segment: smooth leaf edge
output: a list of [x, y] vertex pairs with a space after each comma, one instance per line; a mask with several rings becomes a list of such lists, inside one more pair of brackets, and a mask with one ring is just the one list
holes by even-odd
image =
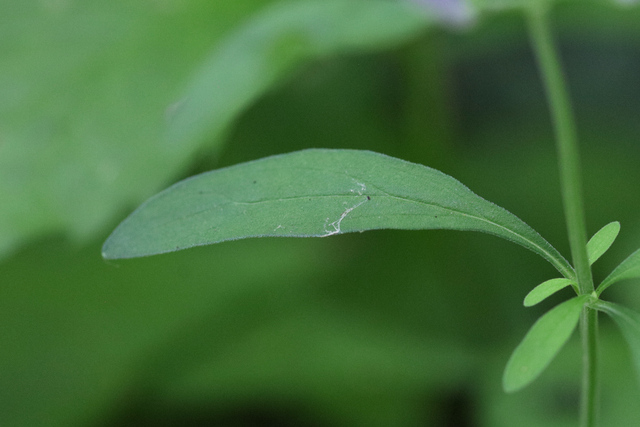
[[[582, 309], [592, 296], [590, 295], [581, 295], [572, 298], [558, 305], [541, 316], [527, 332], [525, 336], [512, 353], [505, 367], [502, 380], [503, 390], [508, 393], [512, 393], [518, 391], [532, 383], [542, 374], [564, 346], [576, 329]], [[576, 304], [568, 314], [569, 320], [573, 325], [562, 341], [552, 353], [546, 362], [544, 362], [542, 368], [527, 379], [528, 380], [516, 382], [515, 384], [509, 383], [510, 372], [517, 368], [515, 364], [517, 360], [520, 356], [525, 344], [536, 338], [538, 331], [544, 321], [557, 313], [557, 310], [570, 304]]]
[[538, 285], [529, 292], [524, 299], [523, 304], [526, 307], [530, 307], [535, 305], [564, 288], [570, 285], [576, 290], [577, 286], [573, 280], [565, 278], [555, 278], [546, 281]]
[[638, 376], [637, 378], [640, 384], [640, 313], [623, 306], [611, 302], [598, 300], [591, 305], [598, 310], [607, 314], [614, 322], [618, 327], [629, 348], [634, 366]]
[[637, 275], [625, 276], [624, 275], [628, 270], [633, 268], [635, 266], [627, 266], [634, 262], [640, 262], [640, 248], [630, 255], [617, 266], [601, 283], [598, 287], [595, 294], [599, 297], [602, 293], [606, 289], [613, 284], [623, 280], [636, 278], [640, 278], [640, 268]]
[[[304, 63], [340, 55], [346, 52], [377, 52], [408, 42], [436, 23], [434, 12], [410, 2], [393, 2], [379, 1], [374, 4], [368, 1], [345, 2], [335, 1], [277, 2], [269, 5], [232, 30], [211, 50], [187, 82], [176, 103], [178, 107], [168, 123], [166, 131], [166, 139], [171, 145], [220, 137], [234, 119], [253, 103], [266, 94], [273, 85], [290, 78]], [[364, 20], [368, 19], [374, 7], [385, 8], [398, 14], [405, 14], [411, 25], [401, 29], [396, 29], [401, 35], [395, 34], [377, 45], [370, 46], [367, 41], [360, 41], [361, 45], [348, 40], [338, 43], [328, 51], [322, 47], [313, 45], [311, 51], [294, 53], [276, 70], [267, 70], [269, 78], [255, 86], [245, 85], [234, 94], [232, 107], [223, 113], [207, 102], [201, 104], [202, 97], [211, 99], [220, 98], [219, 94], [208, 85], [202, 83], [210, 80], [210, 72], [220, 63], [224, 64], [225, 73], [246, 75], [248, 71], [244, 69], [229, 71], [235, 64], [229, 64], [228, 56], [237, 55], [237, 45], [252, 40], [260, 45], [268, 41], [282, 39], [297, 31], [296, 27], [290, 28], [284, 33], [273, 33], [269, 23], [273, 21], [288, 23], [294, 22], [298, 25], [303, 17], [317, 26], [319, 19], [324, 18], [331, 24], [331, 15], [318, 16], [322, 8], [336, 8], [344, 14], [350, 13], [354, 20], [353, 12], [359, 7]], [[356, 31], [352, 22], [351, 32]], [[212, 117], [224, 117], [212, 121]], [[296, 14], [295, 22], [290, 18]]]
[[[565, 277], [575, 280], [575, 272], [567, 260], [562, 256], [558, 250], [545, 239], [535, 230], [514, 214], [502, 207], [481, 197], [455, 178], [436, 169], [423, 165], [368, 150], [330, 149], [323, 149], [311, 148], [282, 154], [278, 154], [241, 163], [210, 171], [184, 179], [155, 194], [140, 205], [115, 228], [105, 241], [102, 247], [102, 258], [107, 259], [126, 259], [156, 255], [173, 252], [198, 246], [202, 246], [225, 241], [259, 237], [283, 237], [285, 236], [274, 234], [249, 235], [212, 242], [192, 244], [177, 247], [172, 249], [155, 251], [142, 254], [120, 255], [109, 254], [109, 247], [119, 231], [137, 212], [142, 210], [157, 198], [162, 197], [165, 193], [201, 176], [213, 173], [219, 173], [226, 170], [245, 166], [270, 159], [280, 158], [291, 155], [300, 155], [305, 152], [322, 151], [328, 153], [342, 151], [357, 153], [366, 153], [387, 158], [416, 167], [426, 168], [451, 180], [482, 201], [510, 215], [535, 234], [548, 248], [543, 247], [516, 231], [483, 217], [474, 217], [475, 219], [486, 222], [511, 233], [515, 238], [511, 239], [503, 235], [485, 230], [463, 229], [465, 231], [477, 231], [496, 236], [519, 245], [537, 254], [554, 266]], [[358, 230], [342, 231], [338, 233], [320, 234], [291, 235], [286, 237], [325, 237], [329, 235], [378, 229], [383, 229], [382, 227]], [[465, 212], [458, 211], [449, 207], [445, 208], [460, 213], [466, 216], [472, 216]], [[404, 197], [404, 199], [421, 203], [425, 201]]]
[[[607, 252], [616, 239], [620, 231], [620, 224], [618, 221], [614, 221], [602, 227], [599, 231], [594, 234], [587, 244], [587, 249], [589, 264], [591, 265], [600, 258], [603, 254]], [[602, 242], [607, 242], [609, 242], [604, 244], [604, 249], [598, 245]]]

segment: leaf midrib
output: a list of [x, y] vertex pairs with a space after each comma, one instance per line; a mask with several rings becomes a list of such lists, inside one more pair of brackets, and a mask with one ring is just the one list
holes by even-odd
[[[350, 194], [324, 194], [304, 195], [288, 197], [283, 197], [275, 199], [264, 199], [252, 201], [241, 201], [229, 200], [215, 206], [220, 207], [231, 204], [242, 205], [255, 205], [265, 203], [275, 203], [283, 201], [292, 201], [304, 199], [333, 198], [339, 197], [343, 198], [366, 197], [386, 197], [406, 202], [439, 208], [454, 214], [470, 218], [484, 222], [507, 232], [527, 242], [533, 247], [537, 248], [541, 253], [545, 254], [548, 261], [553, 261], [552, 263], [566, 278], [572, 279], [570, 272], [559, 260], [543, 247], [521, 234], [509, 228], [483, 217], [475, 215], [453, 208], [436, 203], [414, 198], [392, 194], [369, 183], [367, 184], [384, 194], [368, 194], [364, 193], [360, 195]], [[206, 208], [159, 224], [152, 228], [158, 228], [170, 223], [178, 221], [204, 213], [211, 209], [211, 207]], [[475, 196], [483, 200], [481, 197], [468, 190]]]

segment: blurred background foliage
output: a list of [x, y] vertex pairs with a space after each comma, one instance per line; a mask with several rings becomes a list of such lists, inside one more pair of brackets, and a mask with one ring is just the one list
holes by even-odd
[[[522, 0], [478, 0], [465, 10], [461, 2], [336, 1], [325, 10], [318, 2], [249, 0], [148, 0], [140, 1], [5, 0], [0, 5], [0, 426], [6, 426], [565, 426], [576, 425], [581, 348], [574, 338], [538, 381], [517, 395], [501, 392], [501, 372], [511, 352], [537, 316], [570, 294], [564, 293], [539, 307], [523, 309], [522, 299], [531, 288], [557, 273], [531, 252], [490, 236], [446, 231], [379, 231], [314, 240], [274, 239], [237, 241], [149, 258], [107, 263], [100, 258], [100, 246], [112, 228], [143, 200], [173, 182], [199, 172], [273, 154], [313, 147], [370, 149], [440, 169], [467, 184], [475, 192], [517, 214], [568, 256], [550, 122], [520, 10], [507, 7]], [[582, 147], [589, 234], [618, 219], [623, 229], [615, 245], [594, 267], [598, 281], [638, 246], [640, 199], [640, 8], [596, 0], [558, 2], [552, 14], [575, 104]], [[640, 417], [640, 392], [623, 342], [608, 320], [602, 317], [602, 426], [636, 426]], [[639, 283], [628, 282], [610, 290], [608, 298], [640, 308]], [[201, 91], [219, 96], [189, 107], [189, 95]], [[208, 107], [214, 113], [191, 123], [188, 118]], [[206, 77], [226, 72], [224, 83]]]

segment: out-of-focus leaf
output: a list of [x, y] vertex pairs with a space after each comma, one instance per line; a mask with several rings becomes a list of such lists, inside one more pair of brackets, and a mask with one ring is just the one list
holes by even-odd
[[[479, 10], [484, 11], [493, 11], [497, 12], [511, 10], [542, 10], [551, 8], [557, 3], [561, 2], [557, 0], [469, 0], [469, 3], [474, 6]], [[634, 6], [640, 2], [637, 0], [599, 0], [595, 3], [601, 3], [609, 6], [612, 3], [625, 6]], [[567, 3], [567, 1], [572, 1], [578, 5], [583, 2], [580, 0], [565, 0], [561, 3]]]
[[501, 237], [519, 244], [542, 256], [566, 276], [573, 277], [573, 270], [565, 259], [534, 230], [508, 211], [479, 197], [458, 181], [434, 169], [368, 151], [311, 149], [267, 158], [199, 175], [178, 183], [150, 199], [118, 226], [104, 244], [103, 253], [104, 258], [128, 258], [168, 252], [196, 246], [243, 238], [271, 236], [302, 237], [320, 237], [343, 233], [376, 229], [448, 229], [481, 231]]
[[470, 3], [477, 7], [480, 10], [497, 11], [517, 9], [525, 10], [526, 9], [547, 7], [557, 0], [470, 0]]
[[[493, 362], [485, 362], [478, 392], [483, 398], [478, 411], [483, 414], [478, 421], [478, 425], [487, 426], [496, 426], [539, 427], [552, 425], [556, 427], [576, 427], [577, 413], [581, 390], [581, 371], [582, 343], [578, 336], [572, 336], [545, 371], [531, 386], [519, 393], [505, 394], [501, 387], [495, 387], [495, 379], [500, 377], [504, 368], [504, 353], [508, 351], [504, 343], [497, 344], [501, 347], [495, 354]], [[612, 333], [608, 330], [598, 336], [599, 348], [599, 378], [601, 390], [615, 390], [615, 394], [615, 398], [603, 398], [613, 392], [605, 392], [598, 409], [599, 426], [636, 427], [640, 418], [640, 409], [637, 404], [640, 400], [640, 388], [637, 384], [635, 376], [629, 374], [633, 368], [629, 362], [627, 346], [620, 334]]]
[[597, 309], [606, 313], [613, 319], [620, 329], [630, 349], [633, 362], [636, 368], [637, 374], [640, 375], [640, 314], [623, 306], [609, 302], [598, 300], [595, 305]]
[[640, 278], [640, 249], [633, 253], [613, 270], [603, 281], [597, 288], [597, 295], [600, 296], [604, 290], [613, 284], [622, 280], [636, 278]]
[[570, 285], [575, 287], [576, 286], [573, 281], [565, 278], [554, 278], [546, 281], [540, 284], [527, 294], [524, 300], [524, 306], [528, 307], [537, 304], [556, 292]]
[[514, 392], [526, 386], [538, 377], [553, 359], [572, 334], [578, 322], [581, 310], [590, 295], [582, 295], [561, 303], [538, 319], [514, 351], [506, 366], [503, 377], [503, 387], [506, 392]]
[[283, 2], [265, 10], [229, 36], [210, 56], [194, 77], [178, 103], [170, 124], [169, 135], [174, 144], [191, 144], [206, 137], [216, 137], [242, 111], [270, 87], [290, 74], [299, 65], [320, 58], [347, 52], [379, 50], [404, 42], [424, 31], [433, 20], [425, 10], [406, 2], [350, 0], [320, 0], [293, 3]]
[[637, 5], [640, 1], [638, 0], [613, 0], [614, 2], [624, 6], [633, 6]]
[[598, 231], [589, 241], [587, 245], [587, 250], [589, 262], [591, 265], [597, 260], [608, 250], [615, 240], [620, 230], [620, 223], [616, 221], [608, 224]]
[[157, 191], [185, 167], [198, 147], [194, 144], [168, 145], [163, 142], [166, 111], [175, 99], [177, 88], [216, 40], [245, 16], [264, 4], [265, 0], [169, 1], [142, 2], [85, 0], [80, 2], [66, 1], [6, 0], [0, 2], [0, 178], [0, 255], [5, 254], [21, 242], [42, 234], [61, 232], [83, 241], [101, 230], [120, 212]]
[[[174, 130], [195, 131], [188, 123], [196, 116], [214, 120], [218, 129], [222, 129], [253, 100], [294, 68], [294, 64], [337, 53], [387, 48], [407, 40], [422, 31], [430, 21], [426, 12], [410, 4], [376, 1], [283, 2], [248, 23], [222, 44], [197, 77], [186, 97], [175, 96], [204, 53], [218, 42], [218, 38], [245, 16], [270, 2], [251, 0], [233, 0], [180, 2], [170, 1], [141, 5], [120, 1], [110, 2], [108, 7], [96, 0], [78, 3], [7, 0], [0, 7], [0, 57], [0, 130], [0, 196], [4, 207], [0, 214], [0, 253], [7, 253], [19, 242], [43, 233], [60, 232], [85, 240], [125, 207], [151, 194], [182, 170], [203, 143], [212, 144], [212, 139], [180, 137], [167, 144], [165, 130], [167, 120], [174, 118]], [[211, 95], [215, 107], [202, 109], [197, 97]], [[201, 83], [213, 91], [203, 93]]]

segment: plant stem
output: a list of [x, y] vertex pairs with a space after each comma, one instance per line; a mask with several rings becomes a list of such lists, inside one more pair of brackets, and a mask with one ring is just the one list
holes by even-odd
[[592, 427], [596, 425], [598, 394], [598, 385], [597, 381], [598, 377], [597, 366], [597, 328], [598, 324], [597, 315], [597, 310], [585, 307], [581, 314], [580, 325], [582, 341], [583, 362], [582, 390], [580, 412], [580, 425], [583, 427]]
[[[591, 294], [594, 290], [592, 275], [586, 248], [587, 239], [581, 182], [580, 161], [575, 124], [567, 87], [560, 63], [559, 56], [554, 44], [548, 22], [547, 10], [543, 8], [531, 9], [529, 16], [531, 40], [544, 83], [555, 131], [563, 203], [570, 246], [580, 294]], [[586, 307], [582, 311], [580, 327], [583, 351], [583, 369], [580, 423], [581, 427], [594, 427], [596, 422], [597, 394], [597, 312], [593, 309]]]
[[553, 120], [556, 139], [563, 201], [570, 246], [574, 265], [581, 295], [593, 292], [593, 283], [586, 248], [587, 242], [580, 173], [580, 161], [577, 143], [577, 139], [573, 115], [566, 85], [549, 27], [545, 11], [537, 10], [530, 15], [530, 24], [533, 46], [542, 75]]

